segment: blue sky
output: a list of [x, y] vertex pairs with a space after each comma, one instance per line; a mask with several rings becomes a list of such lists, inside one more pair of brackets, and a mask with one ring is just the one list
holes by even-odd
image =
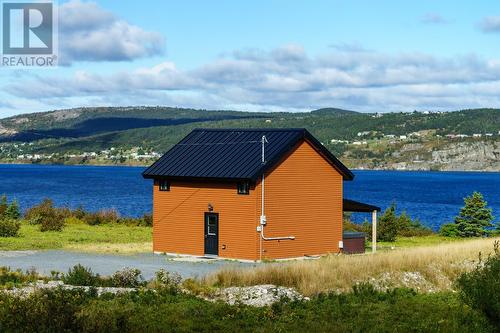
[[0, 117], [23, 113], [84, 106], [161, 105], [215, 109], [235, 109], [255, 111], [298, 111], [330, 106], [372, 112], [427, 110], [452, 110], [466, 108], [500, 106], [500, 6], [494, 1], [462, 2], [448, 1], [145, 1], [79, 1], [59, 2], [59, 40], [61, 65], [56, 69], [20, 69], [0, 68]]

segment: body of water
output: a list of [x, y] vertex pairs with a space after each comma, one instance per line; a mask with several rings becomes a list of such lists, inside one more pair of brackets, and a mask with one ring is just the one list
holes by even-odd
[[[63, 166], [45, 165], [0, 165], [0, 194], [6, 194], [10, 199], [17, 199], [23, 209], [38, 203], [45, 197], [53, 199], [56, 205], [64, 205], [74, 208], [80, 205], [89, 210], [96, 210], [104, 208], [116, 208], [123, 216], [138, 216], [151, 211], [152, 201], [152, 180], [143, 180], [141, 173], [144, 168], [136, 167]], [[345, 197], [351, 199], [379, 206], [384, 210], [393, 202], [397, 203], [398, 211], [405, 210], [411, 217], [418, 218], [426, 225], [438, 229], [441, 224], [451, 222], [463, 205], [463, 197], [475, 191], [482, 192], [499, 221], [500, 214], [500, 173], [458, 172], [414, 172], [392, 171], [355, 171], [355, 181], [345, 182]], [[353, 217], [358, 221], [371, 216], [358, 214]]]

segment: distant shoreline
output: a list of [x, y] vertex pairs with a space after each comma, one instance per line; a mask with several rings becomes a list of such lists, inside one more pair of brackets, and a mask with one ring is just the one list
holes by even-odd
[[[38, 163], [19, 162], [19, 161], [14, 162], [10, 162], [0, 161], [0, 165], [27, 165], [50, 166], [84, 166], [115, 167], [130, 167], [145, 168], [149, 166], [152, 162], [147, 164], [133, 163], [121, 163], [117, 164], [97, 163], [50, 163], [46, 162]], [[420, 170], [409, 169], [405, 170], [399, 169], [379, 169], [381, 168], [373, 169], [363, 168], [359, 169], [354, 167], [349, 170], [356, 171], [384, 171], [407, 172], [427, 172], [446, 173], [450, 172], [491, 173], [500, 173], [500, 170], [470, 170], [472, 169], [464, 170]]]

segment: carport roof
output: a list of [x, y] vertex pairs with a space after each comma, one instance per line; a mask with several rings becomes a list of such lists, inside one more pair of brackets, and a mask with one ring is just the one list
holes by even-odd
[[381, 208], [376, 206], [348, 199], [343, 199], [343, 211], [348, 212], [366, 212], [381, 211]]

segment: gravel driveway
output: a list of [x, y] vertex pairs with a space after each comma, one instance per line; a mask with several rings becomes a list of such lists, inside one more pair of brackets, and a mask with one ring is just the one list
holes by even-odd
[[67, 272], [68, 269], [79, 263], [87, 267], [91, 268], [93, 272], [103, 275], [109, 275], [126, 267], [136, 268], [140, 269], [144, 278], [149, 279], [153, 277], [156, 271], [162, 268], [168, 271], [179, 273], [183, 278], [196, 277], [200, 277], [212, 272], [216, 271], [223, 267], [250, 267], [258, 264], [245, 263], [223, 260], [217, 260], [211, 259], [198, 262], [180, 261], [175, 260], [171, 257], [151, 253], [132, 255], [121, 255], [99, 254], [57, 250], [46, 250], [44, 251], [0, 251], [0, 266], [7, 266], [13, 269], [19, 268], [23, 270], [34, 268], [42, 274], [49, 275], [51, 271]]

